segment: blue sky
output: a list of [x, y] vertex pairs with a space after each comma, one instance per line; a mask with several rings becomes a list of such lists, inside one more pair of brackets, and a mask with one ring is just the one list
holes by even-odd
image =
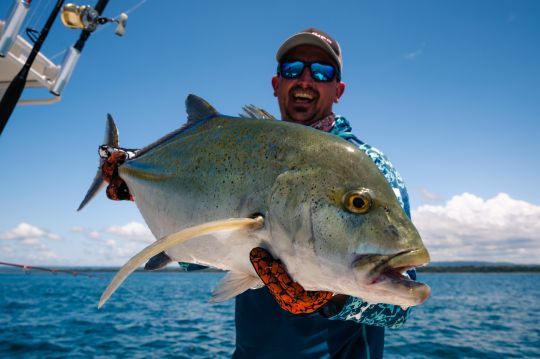
[[[98, 146], [102, 141], [106, 112], [112, 113], [119, 127], [121, 144], [127, 147], [141, 147], [185, 123], [184, 99], [190, 92], [205, 98], [224, 114], [237, 114], [243, 104], [253, 103], [278, 116], [279, 111], [269, 83], [275, 69], [275, 51], [289, 35], [313, 25], [335, 36], [344, 51], [343, 79], [348, 88], [334, 111], [349, 118], [358, 137], [384, 151], [402, 174], [409, 189], [414, 220], [435, 260], [502, 260], [523, 263], [540, 263], [540, 158], [540, 3], [533, 1], [353, 1], [332, 3], [325, 1], [224, 2], [220, 1], [112, 0], [104, 15], [112, 17], [139, 4], [130, 14], [126, 36], [117, 38], [110, 25], [91, 36], [61, 102], [49, 106], [17, 107], [0, 140], [2, 167], [0, 194], [0, 261], [53, 265], [120, 264], [152, 240], [133, 203], [114, 203], [102, 194], [80, 213], [75, 211], [96, 171]], [[62, 61], [62, 51], [73, 44], [80, 33], [65, 28], [57, 20], [42, 51], [58, 63]], [[0, 19], [6, 18], [12, 1], [0, 1]]]

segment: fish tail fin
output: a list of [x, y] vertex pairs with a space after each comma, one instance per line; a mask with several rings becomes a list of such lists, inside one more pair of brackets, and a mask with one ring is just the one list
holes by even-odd
[[[104, 181], [102, 177], [102, 172], [101, 168], [105, 160], [100, 155], [100, 160], [98, 169], [96, 174], [84, 198], [80, 204], [77, 210], [78, 211], [82, 210], [86, 205], [87, 203], [91, 201], [104, 185]], [[104, 145], [114, 147], [119, 147], [119, 137], [117, 128], [115, 123], [111, 115], [107, 113], [107, 118], [105, 134], [103, 142], [104, 142]]]

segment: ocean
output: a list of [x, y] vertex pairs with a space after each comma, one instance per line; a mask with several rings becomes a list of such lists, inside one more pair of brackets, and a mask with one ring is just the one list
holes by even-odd
[[[176, 272], [149, 273], [139, 272], [132, 275], [100, 311], [96, 307], [100, 295], [114, 273], [86, 273], [82, 275], [54, 274], [31, 271], [26, 274], [22, 270], [0, 272], [0, 358], [120, 357], [139, 358], [155, 357], [164, 358], [203, 358], [230, 357], [234, 349], [235, 336], [234, 321], [234, 300], [217, 304], [207, 303], [211, 290], [223, 273], [201, 272], [180, 273]], [[403, 328], [386, 331], [385, 358], [540, 358], [540, 274], [514, 273], [420, 273], [421, 279], [432, 287], [432, 297], [424, 304], [416, 308]]]

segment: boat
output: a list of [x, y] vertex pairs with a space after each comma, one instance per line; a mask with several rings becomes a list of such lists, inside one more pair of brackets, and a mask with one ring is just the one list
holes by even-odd
[[[28, 11], [29, 1], [25, 0], [16, 0], [13, 5], [10, 16], [3, 20], [0, 19], [0, 98], [2, 98], [6, 90], [24, 65], [30, 54], [33, 47], [26, 39], [19, 35], [21, 24]], [[61, 100], [60, 94], [56, 95], [49, 92], [53, 87], [56, 79], [60, 72], [61, 65], [55, 63], [41, 52], [39, 52], [36, 57], [29, 71], [25, 86], [25, 88], [41, 88], [49, 90], [42, 97], [27, 99], [19, 99], [17, 105], [42, 105], [55, 103]]]
[[[100, 16], [110, 0], [99, 0], [94, 8], [88, 5], [67, 4], [63, 6], [64, 0], [57, 0], [55, 5], [40, 33], [32, 29], [26, 29], [26, 33], [33, 43], [31, 44], [19, 35], [24, 19], [29, 11], [31, 0], [14, 0], [13, 5], [7, 20], [0, 20], [0, 135], [4, 129], [16, 105], [40, 105], [54, 103], [60, 101], [62, 91], [66, 87], [80, 57], [85, 44], [92, 33], [101, 25], [113, 22], [117, 24], [115, 34], [119, 36], [124, 36], [127, 19], [127, 14], [123, 13], [117, 18], [109, 18]], [[47, 36], [59, 12], [64, 25], [69, 28], [82, 30], [78, 41], [68, 49], [61, 65], [56, 64], [39, 51]], [[42, 88], [47, 89], [46, 96], [25, 99], [21, 97], [23, 90], [29, 88]]]

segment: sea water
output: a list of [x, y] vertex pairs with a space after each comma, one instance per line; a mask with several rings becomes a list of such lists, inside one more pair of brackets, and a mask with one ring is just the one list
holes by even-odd
[[[223, 273], [196, 272], [184, 273], [170, 272], [133, 274], [100, 311], [96, 308], [99, 297], [111, 278], [112, 273], [86, 273], [77, 276], [36, 272], [6, 271], [0, 274], [0, 358], [118, 357], [141, 358], [151, 357], [200, 358], [230, 357], [234, 349], [234, 301], [215, 304], [207, 304], [211, 290], [221, 277]], [[439, 273], [435, 274], [420, 274], [421, 279], [432, 287], [432, 296], [426, 303], [416, 308], [403, 328], [395, 330], [387, 330], [385, 352], [386, 358], [479, 358], [540, 357], [540, 274], [472, 274]]]

